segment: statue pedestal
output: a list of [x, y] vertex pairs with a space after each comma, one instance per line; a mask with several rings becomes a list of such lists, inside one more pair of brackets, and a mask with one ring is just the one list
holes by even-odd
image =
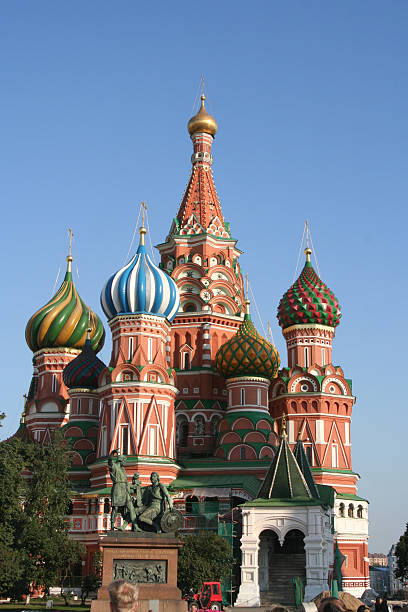
[[180, 591], [177, 586], [177, 573], [178, 551], [180, 544], [178, 539], [170, 534], [138, 532], [115, 532], [108, 532], [106, 537], [101, 538], [100, 543], [103, 554], [103, 565], [102, 584], [98, 592], [97, 599], [92, 602], [91, 612], [106, 612], [109, 608], [109, 594], [107, 588], [112, 581], [118, 579], [124, 579], [139, 586], [139, 599], [138, 612], [147, 612], [151, 610], [155, 612], [187, 612], [187, 603], [182, 600]]

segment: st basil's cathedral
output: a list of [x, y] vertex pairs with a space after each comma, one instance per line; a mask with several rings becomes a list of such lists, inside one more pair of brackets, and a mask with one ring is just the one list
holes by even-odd
[[112, 350], [109, 364], [105, 364], [96, 356], [106, 341], [103, 323], [79, 295], [72, 277], [72, 256], [70, 248], [64, 281], [54, 297], [32, 315], [26, 327], [26, 341], [33, 354], [33, 374], [17, 435], [41, 444], [48, 444], [53, 429], [60, 427], [71, 448], [73, 460], [70, 475], [75, 493], [70, 510], [70, 534], [87, 546], [86, 570], [110, 526], [110, 488], [108, 456], [116, 448], [127, 457], [126, 468], [129, 480], [138, 471], [142, 485], [147, 484], [154, 470], [169, 488], [175, 507], [183, 513], [183, 534], [210, 528], [222, 534], [222, 525], [229, 522], [237, 541], [238, 577], [235, 594], [237, 606], [255, 606], [279, 596], [279, 576], [303, 578], [306, 601], [328, 588], [340, 564], [342, 589], [358, 596], [369, 586], [367, 501], [357, 495], [358, 474], [352, 470], [351, 447], [352, 383], [339, 365], [333, 365], [332, 346], [341, 313], [338, 300], [312, 267], [310, 249], [306, 247], [303, 271], [279, 302], [277, 317], [287, 346], [287, 365], [281, 366], [277, 348], [259, 333], [253, 323], [239, 260], [241, 253], [224, 218], [212, 175], [212, 147], [217, 128], [216, 120], [207, 113], [203, 94], [199, 111], [187, 124], [193, 146], [191, 174], [176, 217], [164, 242], [157, 246], [161, 259], [156, 266], [145, 247], [146, 229], [142, 221], [137, 251], [127, 264], [116, 272], [106, 271], [108, 279], [101, 293], [101, 305], [110, 329]]

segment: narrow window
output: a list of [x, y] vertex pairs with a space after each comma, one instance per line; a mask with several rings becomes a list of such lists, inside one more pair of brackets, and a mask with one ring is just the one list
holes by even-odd
[[128, 360], [131, 361], [133, 357], [133, 337], [129, 338], [128, 353]]
[[326, 363], [325, 351], [324, 347], [322, 350], [321, 348], [321, 353], [322, 363], [323, 367]]
[[344, 517], [345, 515], [345, 507], [344, 503], [340, 503], [339, 508], [339, 513], [340, 517]]
[[348, 517], [353, 518], [354, 516], [354, 506], [353, 504], [349, 504], [348, 509]]
[[151, 362], [153, 361], [153, 340], [152, 338], [148, 338], [148, 361]]
[[260, 406], [261, 406], [261, 389], [257, 389], [257, 405]]
[[184, 368], [185, 370], [189, 370], [190, 368], [190, 354], [187, 352], [185, 352], [184, 355]]
[[80, 414], [81, 412], [81, 400], [82, 399], [78, 398], [77, 403], [77, 414]]
[[107, 454], [107, 427], [105, 426], [102, 427], [101, 444], [101, 454], [102, 456], [106, 456]]
[[245, 389], [243, 388], [241, 388], [241, 404], [242, 406], [245, 405]]
[[229, 390], [229, 406], [232, 406], [232, 392], [233, 391]]
[[311, 446], [307, 446], [305, 450], [306, 450], [306, 455], [310, 466], [312, 466], [312, 448]]
[[308, 348], [305, 348], [304, 351], [304, 353], [305, 367], [309, 367], [309, 353]]
[[149, 454], [152, 455], [156, 455], [156, 431], [154, 427], [150, 427], [149, 432]]
[[105, 498], [104, 501], [104, 506], [103, 510], [104, 514], [109, 514], [110, 512], [111, 507], [110, 506], [110, 502], [109, 498]]
[[359, 505], [357, 509], [357, 518], [363, 518], [363, 509], [362, 505]]
[[240, 458], [241, 460], [245, 460], [246, 458], [246, 448], [244, 447], [240, 447]]
[[124, 456], [128, 454], [128, 428], [127, 426], [123, 426], [122, 428], [121, 426], [121, 452]]
[[338, 466], [338, 447], [336, 444], [332, 444], [332, 468], [337, 468]]
[[41, 388], [45, 387], [44, 386], [44, 377], [42, 374], [41, 379]]
[[53, 374], [52, 377], [52, 392], [55, 393], [56, 391], [56, 387], [57, 379], [56, 374]]

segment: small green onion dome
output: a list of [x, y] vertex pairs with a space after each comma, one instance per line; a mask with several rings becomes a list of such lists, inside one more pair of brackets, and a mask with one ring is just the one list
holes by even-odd
[[71, 264], [73, 259], [70, 254], [67, 258], [67, 269], [64, 280], [54, 297], [34, 314], [27, 323], [25, 335], [28, 346], [34, 352], [47, 348], [70, 348], [81, 349], [85, 344], [88, 326], [91, 330], [90, 337], [92, 348], [97, 352], [104, 346], [105, 332], [101, 320], [83, 301], [78, 294], [72, 278]]
[[249, 312], [249, 301], [246, 301], [247, 307], [243, 322], [235, 335], [220, 347], [215, 358], [215, 366], [217, 370], [225, 379], [242, 376], [257, 376], [272, 379], [277, 377], [280, 363], [280, 357], [276, 348], [258, 333], [251, 319]]
[[311, 249], [305, 248], [306, 260], [304, 267], [299, 277], [284, 295], [279, 304], [277, 317], [281, 327], [285, 329], [293, 325], [306, 324], [314, 324], [323, 325], [335, 328], [339, 324], [341, 316], [341, 311], [338, 299], [319, 277], [313, 268], [310, 261]]

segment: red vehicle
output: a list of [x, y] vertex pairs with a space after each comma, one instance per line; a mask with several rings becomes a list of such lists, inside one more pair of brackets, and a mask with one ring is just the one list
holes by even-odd
[[222, 600], [221, 587], [220, 582], [204, 582], [200, 594], [195, 594], [194, 597], [197, 603], [198, 607], [202, 609], [217, 610], [222, 610]]

